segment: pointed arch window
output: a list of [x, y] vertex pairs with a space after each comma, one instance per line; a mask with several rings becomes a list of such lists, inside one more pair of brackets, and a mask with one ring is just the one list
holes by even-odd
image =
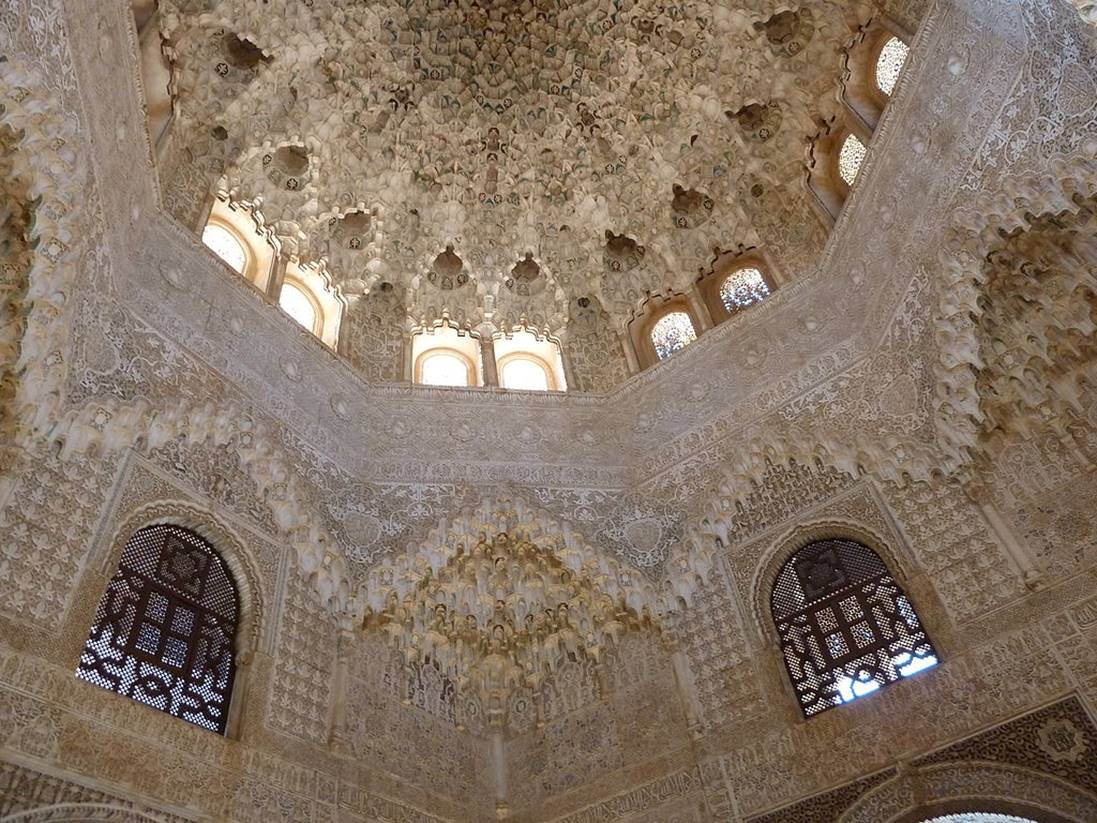
[[75, 676], [210, 730], [224, 734], [235, 671], [235, 647], [239, 610], [237, 589], [230, 572], [214, 548], [201, 537], [185, 529], [167, 524], [147, 527], [135, 532], [124, 548], [119, 565], [100, 602]]
[[789, 558], [779, 570], [771, 597], [772, 614], [777, 628], [785, 664], [805, 717], [863, 696], [937, 664], [937, 654], [906, 595], [873, 549], [849, 539], [825, 539], [808, 544]]

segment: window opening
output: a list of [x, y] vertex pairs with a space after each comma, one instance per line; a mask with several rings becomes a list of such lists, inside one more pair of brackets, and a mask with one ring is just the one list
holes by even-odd
[[222, 226], [215, 224], [208, 224], [203, 231], [202, 239], [204, 244], [226, 263], [241, 275], [245, 272], [247, 256], [244, 246], [232, 232]]
[[688, 313], [681, 311], [667, 313], [653, 325], [650, 336], [657, 355], [660, 360], [664, 359], [684, 348], [696, 339], [696, 332], [692, 321]]
[[215, 549], [199, 536], [173, 525], [158, 525], [139, 530], [127, 542], [115, 574], [102, 597], [75, 676], [215, 732], [224, 733], [234, 675], [234, 648], [238, 616], [238, 596], [231, 576]]
[[779, 572], [772, 595], [771, 606], [788, 672], [806, 717], [866, 695], [886, 685], [938, 664], [936, 653], [908, 599], [875, 552], [854, 540], [828, 539], [809, 544], [786, 561]]
[[302, 326], [311, 332], [316, 333], [317, 312], [312, 300], [302, 289], [291, 283], [285, 282], [282, 287], [279, 299], [279, 305], [291, 317]]
[[468, 386], [470, 382], [468, 365], [464, 359], [456, 354], [444, 352], [437, 352], [426, 356], [422, 363], [420, 383], [428, 385], [461, 387]]
[[548, 391], [550, 387], [548, 375], [544, 367], [532, 359], [517, 357], [508, 361], [503, 365], [501, 374], [503, 387], [509, 389]]
[[734, 272], [723, 281], [720, 288], [720, 297], [725, 309], [730, 313], [742, 309], [759, 302], [770, 295], [771, 291], [761, 271], [753, 267], [747, 267]]
[[876, 63], [875, 75], [876, 83], [879, 89], [889, 96], [893, 93], [902, 69], [909, 55], [909, 46], [897, 37], [893, 37], [886, 42], [881, 50]]
[[838, 163], [840, 176], [851, 187], [857, 178], [861, 166], [867, 152], [866, 147], [855, 135], [850, 134], [845, 139], [840, 150]]

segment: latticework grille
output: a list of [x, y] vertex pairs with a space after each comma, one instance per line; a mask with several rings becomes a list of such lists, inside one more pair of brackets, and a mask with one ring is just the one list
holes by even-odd
[[237, 593], [232, 577], [214, 548], [192, 532], [170, 525], [156, 525], [137, 531], [126, 544], [117, 570], [101, 600], [76, 673], [78, 677], [208, 729], [223, 733], [234, 675], [234, 645], [238, 613]]
[[937, 663], [937, 656], [908, 599], [876, 553], [860, 543], [843, 539], [829, 539], [811, 543], [788, 559], [778, 572], [771, 603], [786, 666], [806, 717], [848, 701]]

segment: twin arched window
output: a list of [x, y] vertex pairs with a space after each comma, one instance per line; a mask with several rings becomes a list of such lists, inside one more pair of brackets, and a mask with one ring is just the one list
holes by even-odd
[[[500, 387], [505, 389], [531, 391], [564, 391], [567, 387], [559, 341], [553, 338], [539, 335], [522, 327], [495, 333], [490, 340], [483, 340], [473, 332], [458, 329], [444, 322], [417, 332], [412, 339], [413, 381], [424, 385], [460, 387], [485, 385], [494, 370]], [[493, 369], [486, 367], [485, 359], [495, 364]]]
[[938, 663], [936, 653], [907, 597], [876, 552], [856, 541], [836, 538], [812, 542], [795, 553], [780, 567], [771, 597], [771, 606], [786, 667], [804, 714], [809, 716], [850, 701]]
[[332, 348], [336, 347], [345, 300], [333, 286], [325, 268], [318, 264], [305, 264], [292, 257], [283, 257], [280, 265], [276, 241], [249, 204], [233, 202], [220, 196], [215, 201], [202, 235], [203, 244], [225, 263], [266, 295], [297, 323]]
[[137, 531], [126, 544], [117, 569], [100, 602], [75, 675], [80, 678], [215, 732], [225, 732], [235, 668], [235, 643], [239, 614], [238, 594], [232, 576], [213, 547], [195, 533], [172, 525], [155, 525]]

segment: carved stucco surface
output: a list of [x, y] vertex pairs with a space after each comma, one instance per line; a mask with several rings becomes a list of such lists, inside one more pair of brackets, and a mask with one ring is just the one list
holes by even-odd
[[[889, 11], [908, 27], [922, 20], [910, 67], [873, 141], [863, 175], [824, 249], [794, 251], [795, 277], [770, 300], [705, 334], [694, 347], [603, 395], [538, 396], [371, 385], [368, 333], [362, 339], [365, 379], [217, 265], [190, 231], [165, 213], [142, 123], [127, 5], [17, 1], [0, 8], [2, 124], [11, 128], [14, 192], [38, 191], [36, 254], [5, 269], [4, 310], [21, 321], [5, 355], [0, 570], [0, 737], [7, 813], [33, 797], [167, 819], [456, 821], [489, 819], [500, 778], [481, 731], [458, 728], [437, 684], [407, 683], [372, 637], [340, 646], [368, 587], [462, 518], [499, 517], [517, 501], [543, 529], [573, 528], [581, 543], [622, 565], [623, 588], [688, 598], [674, 622], [677, 664], [652, 651], [629, 650], [613, 689], [592, 688], [589, 672], [560, 680], [577, 698], [509, 740], [507, 798], [516, 819], [708, 821], [759, 815], [968, 736], [1073, 691], [1091, 706], [1097, 690], [1097, 608], [1093, 600], [1093, 389], [1058, 380], [1046, 391], [1060, 419], [1017, 418], [1002, 439], [988, 437], [973, 370], [955, 383], [949, 358], [979, 349], [977, 332], [941, 320], [989, 281], [983, 262], [1005, 231], [1059, 246], [1040, 217], [1080, 211], [1096, 189], [1088, 159], [1093, 121], [1077, 101], [1095, 76], [1093, 31], [1063, 2], [892, 4]], [[107, 546], [120, 522], [148, 505], [203, 512], [236, 534], [251, 560], [264, 608], [237, 740], [223, 740], [76, 681], [70, 674], [109, 571]], [[805, 723], [800, 720], [756, 615], [753, 582], [789, 531], [818, 521], [868, 530], [887, 544], [943, 657], [937, 670]], [[1081, 270], [1061, 293], [1092, 301]], [[1060, 44], [1071, 71], [1058, 73], [1048, 43]], [[335, 742], [331, 717], [358, 717]]]

